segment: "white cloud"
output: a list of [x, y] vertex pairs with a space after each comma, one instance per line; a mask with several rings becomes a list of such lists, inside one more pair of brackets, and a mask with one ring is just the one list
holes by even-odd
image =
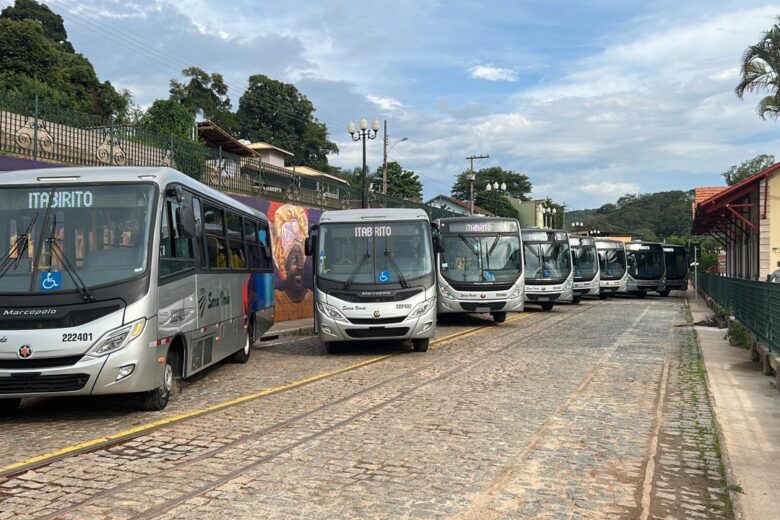
[[514, 82], [518, 79], [516, 71], [506, 68], [498, 67], [491, 65], [477, 65], [468, 70], [472, 78], [483, 79], [490, 81], [499, 81]]
[[399, 101], [393, 98], [389, 97], [385, 97], [374, 95], [367, 95], [366, 99], [380, 108], [386, 111], [392, 111], [403, 107], [403, 104]]
[[592, 194], [621, 196], [628, 193], [640, 193], [640, 186], [634, 183], [618, 182], [599, 182], [597, 183], [589, 183], [581, 186], [581, 191], [587, 194]]

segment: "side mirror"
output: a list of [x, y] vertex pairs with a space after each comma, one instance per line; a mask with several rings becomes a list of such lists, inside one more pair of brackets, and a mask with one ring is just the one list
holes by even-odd
[[182, 188], [179, 184], [174, 186], [170, 187], [166, 190], [166, 196], [173, 198], [178, 202], [182, 202], [184, 193]]
[[304, 251], [306, 256], [311, 256], [313, 255], [314, 243], [314, 238], [313, 236], [309, 236], [305, 238], [304, 247]]
[[183, 230], [187, 238], [191, 238], [196, 236], [196, 228], [193, 209], [187, 206], [183, 206], [178, 209], [179, 214], [179, 218], [181, 222]]
[[432, 242], [433, 248], [435, 253], [441, 253], [445, 252], [444, 244], [441, 238], [441, 235], [438, 228], [436, 224], [432, 224], [431, 227], [432, 238]]

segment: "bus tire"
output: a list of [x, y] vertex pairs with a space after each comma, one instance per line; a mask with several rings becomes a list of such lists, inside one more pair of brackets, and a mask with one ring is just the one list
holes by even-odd
[[341, 344], [337, 342], [324, 342], [324, 345], [326, 353], [331, 354], [339, 354], [341, 351]]
[[6, 417], [14, 415], [18, 409], [21, 403], [21, 398], [5, 398], [0, 400], [0, 417]]
[[164, 409], [168, 404], [173, 387], [174, 381], [174, 371], [170, 351], [165, 364], [163, 375], [163, 379], [159, 387], [147, 392], [141, 394], [141, 408], [146, 411], [159, 411]]
[[542, 310], [546, 311], [550, 311], [553, 310], [554, 306], [554, 303], [552, 302], [542, 302], [541, 305]]
[[428, 350], [430, 341], [429, 338], [422, 338], [418, 339], [412, 339], [413, 348], [415, 352], [427, 352]]
[[647, 293], [646, 291], [637, 291], [635, 294], [637, 298], [641, 299], [646, 297]]
[[665, 289], [661, 291], [659, 291], [659, 295], [663, 297], [668, 297], [671, 291], [670, 289]]
[[607, 300], [608, 298], [608, 294], [605, 292], [600, 292], [599, 295], [599, 299], [602, 300]]
[[576, 304], [574, 305], [580, 304], [582, 300], [582, 296], [580, 295], [575, 295], [572, 300], [572, 304]]
[[495, 313], [491, 313], [491, 314], [493, 318], [496, 323], [503, 323], [506, 321], [507, 313], [505, 312], [493, 312]]
[[239, 350], [232, 355], [230, 359], [234, 363], [243, 364], [247, 363], [250, 357], [251, 353], [251, 349], [254, 343], [254, 328], [251, 321], [248, 327], [244, 346]]

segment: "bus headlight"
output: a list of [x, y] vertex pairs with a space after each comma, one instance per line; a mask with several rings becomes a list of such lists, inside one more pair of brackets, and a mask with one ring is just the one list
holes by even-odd
[[564, 291], [568, 291], [568, 290], [572, 289], [572, 281], [570, 280], [568, 280], [565, 284], [563, 288]]
[[515, 287], [508, 297], [510, 299], [514, 299], [518, 298], [521, 294], [521, 292], [522, 292], [520, 287]]
[[319, 302], [318, 303], [318, 309], [324, 314], [334, 320], [348, 323], [348, 320], [339, 310], [332, 306]]
[[435, 299], [429, 299], [422, 303], [417, 305], [409, 314], [408, 318], [409, 317], [413, 318], [420, 317], [431, 309], [435, 303]]
[[457, 298], [455, 294], [451, 291], [450, 291], [449, 287], [441, 285], [441, 292], [443, 296], [447, 299], [452, 300], [457, 300]]
[[141, 335], [145, 327], [146, 319], [142, 318], [130, 324], [111, 331], [104, 335], [102, 339], [98, 342], [96, 347], [92, 351], [92, 355], [102, 356], [125, 348], [129, 342]]

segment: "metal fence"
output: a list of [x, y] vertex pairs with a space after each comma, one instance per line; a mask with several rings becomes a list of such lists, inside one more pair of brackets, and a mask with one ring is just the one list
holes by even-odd
[[[0, 154], [25, 157], [58, 164], [74, 166], [141, 166], [154, 167], [165, 166], [177, 169], [206, 184], [222, 191], [286, 203], [292, 203], [320, 209], [343, 209], [360, 207], [360, 191], [329, 176], [299, 174], [290, 169], [272, 165], [255, 157], [240, 156], [171, 135], [163, 136], [147, 132], [135, 125], [117, 125], [113, 118], [103, 119], [51, 106], [37, 97], [31, 99], [0, 93]], [[432, 219], [455, 215], [449, 211], [416, 202], [375, 193], [370, 193], [369, 207], [387, 207], [418, 208], [426, 211]]]
[[773, 352], [780, 353], [780, 284], [724, 277], [705, 273], [699, 273], [699, 289], [737, 319], [763, 343], [767, 345]]

